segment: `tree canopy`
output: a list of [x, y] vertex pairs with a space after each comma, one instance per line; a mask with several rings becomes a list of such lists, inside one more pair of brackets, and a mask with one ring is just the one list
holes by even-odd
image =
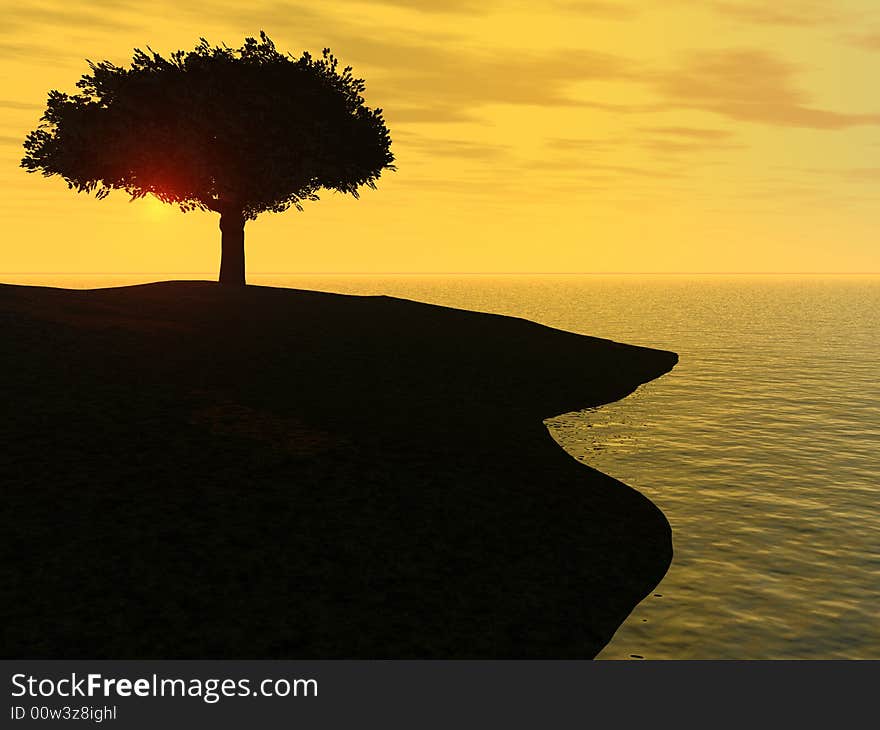
[[316, 198], [322, 187], [357, 197], [360, 186], [374, 187], [383, 169], [394, 169], [390, 136], [380, 109], [371, 109], [364, 104], [364, 81], [353, 76], [351, 66], [339, 70], [337, 59], [325, 48], [320, 59], [305, 52], [298, 58], [280, 53], [263, 31], [258, 39], [248, 37], [240, 49], [211, 45], [203, 38], [193, 51], [176, 51], [167, 59], [147, 47], [147, 52], [135, 48], [130, 68], [88, 61], [91, 71], [78, 81], [79, 94], [51, 91], [40, 126], [26, 136], [22, 166], [29, 172], [61, 176], [70, 188], [106, 197], [112, 189], [123, 189], [135, 199], [150, 194], [181, 209], [233, 210], [247, 220], [265, 211], [282, 211]]

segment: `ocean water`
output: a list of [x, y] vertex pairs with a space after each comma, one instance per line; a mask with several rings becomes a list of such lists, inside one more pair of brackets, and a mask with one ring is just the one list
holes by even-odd
[[[549, 417], [545, 425], [568, 454], [638, 489], [662, 509], [672, 525], [675, 555], [665, 580], [631, 614], [598, 658], [697, 659], [880, 659], [880, 371], [880, 276], [601, 276], [579, 275], [513, 276], [358, 276], [252, 275], [250, 283], [360, 294], [385, 294], [463, 308], [520, 316], [562, 329], [678, 352], [679, 366], [616, 404]], [[0, 281], [83, 287], [116, 285], [172, 276], [44, 276], [0, 276]]]

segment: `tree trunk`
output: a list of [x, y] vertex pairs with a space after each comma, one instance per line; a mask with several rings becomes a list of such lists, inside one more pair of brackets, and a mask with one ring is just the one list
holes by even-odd
[[244, 287], [246, 283], [245, 278], [244, 233], [245, 218], [240, 211], [225, 210], [221, 214], [219, 226], [221, 231], [222, 240], [221, 247], [221, 261], [219, 277], [220, 284], [227, 286]]

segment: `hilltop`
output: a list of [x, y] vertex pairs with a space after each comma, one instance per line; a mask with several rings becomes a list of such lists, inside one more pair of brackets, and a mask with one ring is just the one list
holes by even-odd
[[208, 282], [165, 283], [86, 291], [0, 285], [0, 359], [8, 415], [2, 420], [5, 556], [1, 646], [7, 658], [587, 658], [597, 654], [626, 616], [664, 575], [672, 555], [670, 527], [661, 512], [640, 493], [572, 459], [553, 441], [541, 421], [556, 414], [614, 401], [674, 367], [676, 355], [564, 332], [523, 320], [382, 297], [362, 297], [263, 287], [230, 290]]

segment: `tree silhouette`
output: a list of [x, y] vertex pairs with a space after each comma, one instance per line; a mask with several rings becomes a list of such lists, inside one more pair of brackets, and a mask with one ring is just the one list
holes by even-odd
[[203, 38], [192, 52], [176, 51], [167, 60], [147, 46], [148, 53], [136, 48], [130, 68], [88, 61], [91, 71], [76, 82], [80, 92], [73, 95], [51, 90], [39, 127], [26, 136], [22, 166], [29, 172], [61, 176], [72, 190], [92, 192], [101, 200], [113, 189], [123, 189], [135, 199], [151, 194], [164, 202], [178, 205], [183, 212], [199, 209], [219, 212], [222, 246], [220, 283], [237, 286], [245, 285], [244, 223], [265, 211], [281, 212], [292, 206], [302, 211], [302, 201], [317, 200], [321, 187], [358, 197], [359, 186], [373, 187], [383, 169], [394, 169], [390, 137], [380, 110], [364, 106], [364, 81], [353, 77], [350, 66], [339, 72], [337, 59], [326, 48], [319, 60], [304, 52], [299, 58], [279, 53], [264, 31], [259, 40], [248, 37], [240, 49], [211, 45]]

